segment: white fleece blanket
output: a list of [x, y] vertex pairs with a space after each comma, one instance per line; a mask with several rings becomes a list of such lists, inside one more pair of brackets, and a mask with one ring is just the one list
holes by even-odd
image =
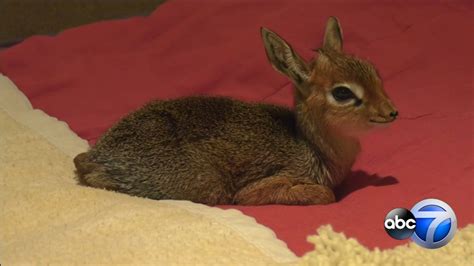
[[141, 264], [145, 263], [157, 265], [186, 264], [218, 264], [222, 265], [239, 264], [274, 264], [295, 262], [297, 258], [271, 230], [258, 224], [255, 220], [235, 210], [224, 210], [184, 201], [156, 201], [75, 185], [72, 158], [89, 147], [87, 143], [72, 132], [65, 123], [32, 108], [28, 100], [7, 77], [0, 75], [0, 261], [1, 265], [22, 264], [118, 264]]

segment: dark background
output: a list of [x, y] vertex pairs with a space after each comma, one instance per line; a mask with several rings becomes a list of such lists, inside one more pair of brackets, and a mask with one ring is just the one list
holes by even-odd
[[40, 34], [53, 35], [65, 29], [102, 20], [124, 18], [134, 16], [144, 16], [150, 13], [165, 0], [0, 0], [0, 47], [7, 47], [19, 42], [28, 37], [33, 35]]

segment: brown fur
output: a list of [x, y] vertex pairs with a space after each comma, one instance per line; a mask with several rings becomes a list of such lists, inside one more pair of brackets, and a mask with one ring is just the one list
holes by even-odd
[[[394, 111], [393, 106], [383, 90], [381, 81], [372, 65], [366, 62], [342, 53], [342, 38], [337, 20], [330, 17], [323, 47], [318, 58], [308, 64], [292, 50], [290, 46], [277, 35], [263, 28], [262, 35], [270, 62], [280, 72], [288, 76], [295, 83], [295, 111], [279, 106], [260, 103], [248, 103], [221, 97], [192, 97], [163, 101], [155, 101], [128, 115], [107, 131], [90, 151], [78, 155], [74, 160], [77, 169], [78, 179], [81, 184], [154, 199], [167, 199], [188, 200], [212, 205], [219, 204], [240, 204], [249, 205], [272, 204], [326, 204], [336, 201], [331, 188], [339, 184], [348, 173], [360, 149], [357, 132], [366, 130], [374, 125], [368, 121], [375, 117], [392, 121], [387, 115], [387, 111]], [[364, 88], [363, 105], [356, 107], [330, 104], [327, 96], [333, 85], [342, 82], [351, 82]]]
[[335, 198], [334, 194], [330, 188], [326, 186], [317, 184], [307, 180], [290, 177], [274, 176], [273, 177], [261, 179], [246, 186], [235, 194], [234, 199], [234, 203], [238, 204], [247, 205], [280, 204], [284, 204], [288, 205], [293, 204], [307, 205], [318, 204], [326, 204], [334, 202]]

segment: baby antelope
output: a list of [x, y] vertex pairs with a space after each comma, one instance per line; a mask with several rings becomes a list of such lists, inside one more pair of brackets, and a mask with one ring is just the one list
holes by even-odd
[[295, 109], [263, 103], [249, 103], [222, 97], [190, 97], [164, 101], [153, 101], [122, 119], [104, 134], [88, 152], [77, 155], [74, 160], [80, 184], [153, 199], [165, 199], [186, 200], [210, 205], [225, 204], [257, 205], [270, 204], [302, 205], [331, 203], [335, 201], [333, 190], [348, 175], [360, 149], [359, 135], [377, 125], [393, 122], [399, 114], [384, 90], [382, 81], [373, 65], [368, 62], [344, 53], [342, 34], [338, 20], [330, 16], [326, 27], [322, 47], [318, 49], [315, 58], [308, 62], [296, 53], [288, 43], [275, 33], [265, 28], [260, 29], [268, 60], [277, 71], [287, 76], [294, 84]]

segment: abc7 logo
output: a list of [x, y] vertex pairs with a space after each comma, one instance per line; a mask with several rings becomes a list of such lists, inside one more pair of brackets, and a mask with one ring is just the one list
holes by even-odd
[[441, 247], [447, 244], [453, 238], [457, 228], [457, 220], [454, 212], [448, 204], [440, 200], [434, 199], [426, 199], [418, 203], [410, 210], [403, 208], [397, 208], [390, 211], [385, 218], [384, 226], [386, 231], [392, 238], [400, 240], [411, 237], [414, 242], [423, 247], [432, 249]]

